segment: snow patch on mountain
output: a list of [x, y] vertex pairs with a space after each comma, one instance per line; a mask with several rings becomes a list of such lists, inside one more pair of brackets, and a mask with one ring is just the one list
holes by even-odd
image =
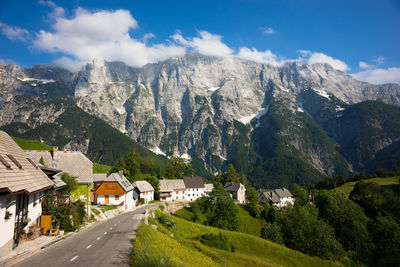
[[157, 145], [156, 147], [150, 148], [148, 149], [150, 150], [154, 153], [158, 155], [161, 155], [166, 156], [166, 155]]

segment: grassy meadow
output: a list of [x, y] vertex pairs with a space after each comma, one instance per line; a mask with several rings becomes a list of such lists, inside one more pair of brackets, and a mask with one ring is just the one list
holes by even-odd
[[[376, 178], [369, 179], [364, 181], [368, 182], [372, 182], [376, 183], [381, 186], [393, 185], [394, 184], [399, 184], [399, 177], [378, 177]], [[354, 185], [359, 181], [356, 181], [352, 182], [348, 182], [332, 190], [335, 190], [344, 194], [348, 197], [353, 189], [354, 189]]]
[[[340, 264], [331, 262], [314, 257], [308, 256], [302, 253], [249, 234], [224, 230], [195, 223], [173, 216], [167, 215], [175, 221], [175, 225], [170, 228], [166, 228], [155, 219], [149, 218], [149, 224], [153, 224], [157, 226], [156, 230], [151, 225], [142, 224], [137, 231], [137, 236], [134, 242], [134, 248], [131, 258], [131, 266], [247, 266], [339, 266]], [[201, 243], [199, 239], [202, 235], [211, 233], [216, 234], [222, 233], [227, 239], [230, 244], [235, 248], [234, 252], [228, 252], [228, 251], [207, 246]]]
[[12, 137], [13, 139], [22, 149], [27, 150], [45, 150], [50, 151], [54, 149], [50, 146], [40, 142], [39, 141], [27, 140], [15, 137]]

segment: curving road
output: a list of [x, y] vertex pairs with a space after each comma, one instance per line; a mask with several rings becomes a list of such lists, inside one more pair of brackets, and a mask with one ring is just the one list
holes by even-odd
[[104, 221], [102, 221], [63, 240], [56, 243], [36, 254], [12, 266], [25, 267], [30, 266], [35, 267], [42, 266], [46, 267], [59, 266], [129, 266], [129, 261], [137, 228], [140, 224], [144, 212], [149, 208], [160, 204], [157, 203], [141, 207], [133, 211], [125, 213]]

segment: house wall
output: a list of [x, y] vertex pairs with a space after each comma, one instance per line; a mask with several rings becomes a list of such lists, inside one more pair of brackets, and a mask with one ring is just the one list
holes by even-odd
[[245, 187], [241, 188], [240, 188], [237, 193], [237, 198], [238, 202], [243, 204], [244, 202], [245, 204], [246, 199], [245, 192], [247, 191], [243, 188]]
[[148, 191], [146, 192], [141, 192], [140, 194], [140, 198], [143, 198], [144, 199], [144, 203], [141, 204], [145, 204], [152, 200], [154, 200], [154, 191]]
[[[8, 194], [0, 196], [0, 228], [1, 232], [0, 237], [0, 258], [6, 255], [12, 251], [13, 244], [14, 228], [16, 209], [16, 195], [11, 195]], [[12, 213], [11, 217], [5, 221], [6, 210]]]
[[293, 205], [294, 203], [294, 199], [291, 197], [284, 197], [286, 198], [281, 198], [280, 200], [281, 202], [279, 204], [280, 207], [287, 206], [289, 204]]
[[133, 190], [130, 191], [126, 193], [128, 194], [125, 194], [125, 208], [126, 210], [130, 210], [134, 208], [135, 207], [135, 203], [136, 203], [134, 199], [133, 198]]
[[202, 197], [205, 193], [204, 192], [204, 188], [187, 188], [185, 191], [185, 199], [188, 201], [194, 201], [198, 198]]
[[[161, 201], [181, 201], [185, 200], [185, 189], [176, 189], [171, 192], [170, 191], [171, 196], [164, 199], [160, 198]], [[168, 193], [166, 192], [160, 192], [163, 193]]]
[[[116, 195], [107, 195], [109, 196], [109, 200], [108, 205], [119, 205], [123, 202], [126, 203], [126, 194], [122, 194], [124, 195], [119, 195], [118, 194], [119, 198], [117, 201], [115, 198]], [[97, 195], [97, 204], [100, 204], [105, 205], [105, 195]]]
[[30, 195], [29, 197], [28, 204], [28, 218], [29, 222], [27, 226], [23, 229], [29, 229], [29, 226], [40, 222], [37, 222], [37, 220], [42, 214], [42, 208], [41, 201], [43, 198], [45, 194], [44, 192], [38, 192], [38, 193]]

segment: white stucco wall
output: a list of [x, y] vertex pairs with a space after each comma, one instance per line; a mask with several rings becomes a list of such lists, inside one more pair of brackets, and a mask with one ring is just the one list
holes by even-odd
[[[4, 195], [0, 197], [0, 257], [7, 255], [12, 250], [12, 246], [14, 233], [14, 228], [16, 208], [16, 196]], [[6, 210], [12, 213], [11, 217], [6, 220], [4, 219], [6, 212]], [[11, 203], [7, 207], [7, 203]]]
[[144, 203], [142, 204], [145, 204], [152, 200], [154, 200], [154, 191], [147, 191], [149, 192], [144, 192], [140, 193], [140, 198], [143, 198], [144, 199]]
[[40, 193], [33, 194], [29, 196], [28, 205], [28, 218], [29, 222], [27, 226], [23, 229], [28, 230], [29, 228], [29, 226], [35, 224], [37, 219], [42, 215], [42, 211], [41, 200], [44, 196], [46, 194], [43, 192], [38, 192]]
[[204, 190], [204, 188], [187, 188], [185, 192], [185, 199], [188, 201], [194, 201], [198, 198], [203, 197], [201, 196], [205, 195]]

